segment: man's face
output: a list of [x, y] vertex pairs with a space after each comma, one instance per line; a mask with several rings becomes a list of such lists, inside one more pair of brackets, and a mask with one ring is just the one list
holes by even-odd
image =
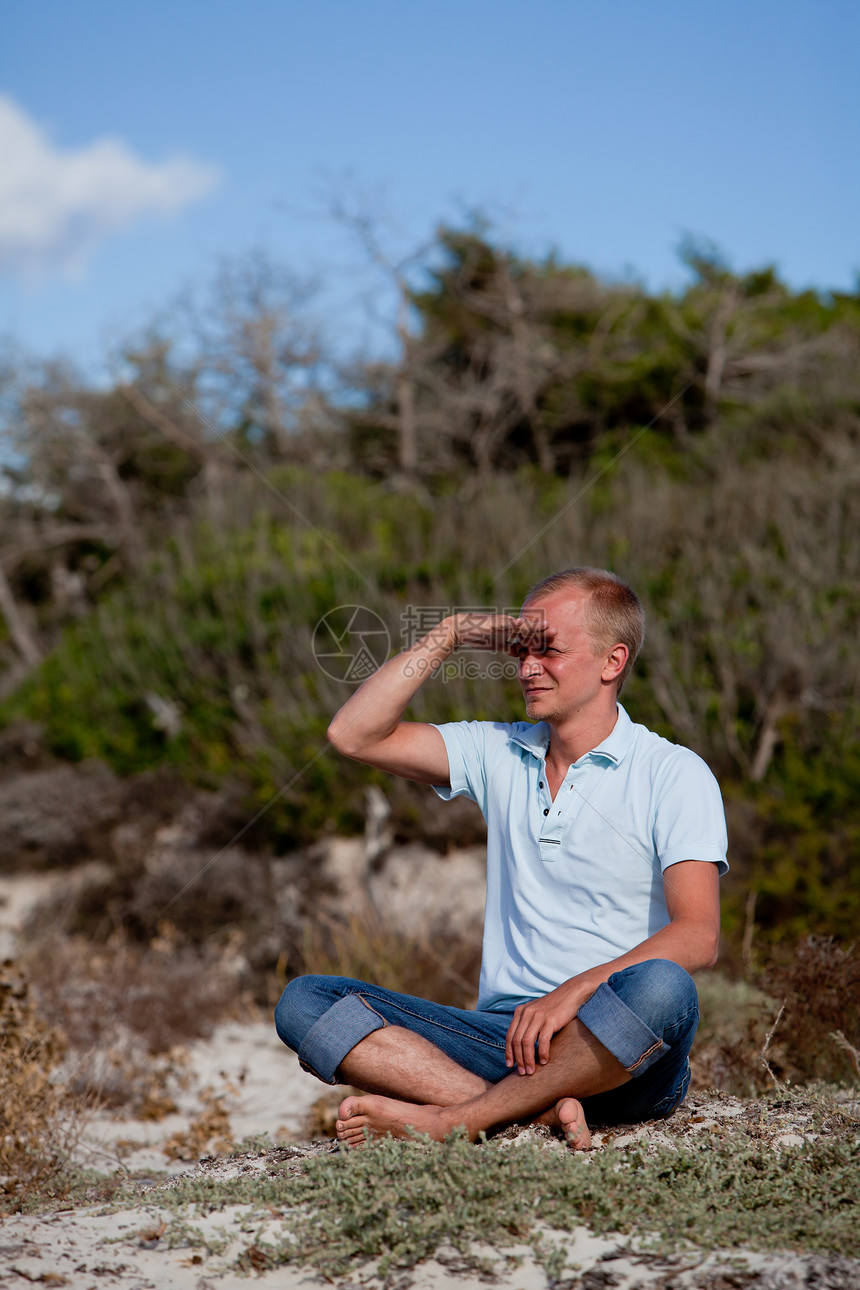
[[546, 630], [546, 641], [522, 646], [519, 654], [518, 677], [523, 691], [528, 719], [535, 721], [546, 721], [559, 725], [579, 714], [606, 689], [602, 677], [607, 658], [606, 654], [597, 654], [585, 624], [589, 593], [576, 588], [567, 588], [526, 602], [522, 611], [522, 618], [542, 620]]

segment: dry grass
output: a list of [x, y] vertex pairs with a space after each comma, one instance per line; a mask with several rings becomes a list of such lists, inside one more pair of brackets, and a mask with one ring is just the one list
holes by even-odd
[[406, 936], [385, 924], [375, 910], [368, 907], [353, 914], [347, 922], [326, 918], [309, 925], [305, 931], [302, 953], [305, 970], [310, 973], [351, 977], [372, 982], [385, 988], [430, 999], [449, 1006], [474, 1007], [477, 996], [481, 951], [480, 939], [446, 938], [438, 931], [419, 936]]
[[28, 949], [25, 962], [43, 1018], [65, 1036], [67, 1052], [65, 1067], [69, 1090], [97, 1096], [104, 1106], [129, 1110], [142, 1118], [157, 1119], [175, 1109], [170, 1089], [182, 1081], [185, 1044], [209, 1035], [218, 1021], [244, 1013], [247, 1004], [234, 978], [213, 952], [180, 945], [167, 933], [149, 947], [130, 943], [119, 934], [98, 947], [81, 937], [47, 936]]
[[163, 1150], [168, 1159], [187, 1161], [196, 1161], [208, 1153], [221, 1155], [229, 1153], [234, 1147], [229, 1116], [222, 1096], [207, 1088], [201, 1095], [201, 1111], [191, 1122], [186, 1131], [179, 1131], [170, 1136], [163, 1146]]
[[57, 1188], [83, 1128], [89, 1106], [87, 1100], [74, 1096], [66, 1086], [56, 1081], [55, 1072], [66, 1051], [63, 1036], [40, 1019], [33, 1004], [25, 978], [11, 961], [0, 967], [0, 1210], [19, 1207], [33, 1192], [49, 1193]]
[[856, 1053], [860, 1043], [860, 951], [856, 945], [841, 947], [831, 938], [809, 937], [790, 950], [782, 949], [754, 974], [754, 982], [731, 980], [718, 973], [707, 973], [697, 980], [703, 1019], [692, 1056], [695, 1087], [712, 1087], [741, 1096], [755, 1096], [773, 1087], [774, 1082], [801, 1085], [817, 1082], [839, 1085], [854, 1083], [858, 1074]]
[[359, 1095], [365, 1091], [352, 1086], [337, 1085], [317, 1098], [310, 1108], [304, 1123], [302, 1136], [313, 1141], [324, 1139], [334, 1139], [339, 1107], [344, 1098], [352, 1094]]
[[762, 983], [771, 997], [785, 1008], [767, 1057], [778, 1077], [798, 1083], [812, 1080], [841, 1084], [853, 1081], [857, 1074], [853, 1053], [860, 1044], [860, 948], [855, 943], [843, 948], [833, 938], [810, 936], [782, 958], [777, 958], [762, 977]]

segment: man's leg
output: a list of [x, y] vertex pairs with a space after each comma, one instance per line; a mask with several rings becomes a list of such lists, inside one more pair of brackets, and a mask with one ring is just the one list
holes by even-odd
[[[528, 1075], [511, 1074], [481, 1094], [455, 1106], [410, 1106], [404, 1102], [378, 1097], [347, 1098], [341, 1105], [337, 1131], [342, 1141], [358, 1146], [368, 1131], [403, 1136], [411, 1128], [441, 1140], [454, 1128], [462, 1125], [473, 1140], [484, 1130], [532, 1117], [560, 1126], [573, 1146], [589, 1145], [581, 1099], [594, 1099], [587, 1106], [615, 1101], [614, 1119], [650, 1118], [671, 1112], [669, 1101], [679, 1086], [685, 1092], [684, 1073], [699, 1014], [695, 989], [689, 974], [672, 962], [653, 960], [616, 973], [583, 1005], [577, 1018], [553, 1038], [549, 1063]], [[639, 1115], [617, 1114], [624, 1102]], [[628, 1093], [641, 1080], [643, 1097]]]
[[461, 1103], [481, 1094], [492, 1087], [491, 1083], [461, 1066], [424, 1037], [398, 1026], [387, 1026], [371, 1033], [353, 1048], [342, 1061], [339, 1068], [342, 1080], [366, 1090], [415, 1103], [448, 1106]]
[[555, 1124], [576, 1139], [576, 1145], [589, 1146], [580, 1099], [616, 1088], [632, 1077], [618, 1061], [577, 1018], [553, 1038], [548, 1064], [537, 1067], [532, 1075], [511, 1074], [460, 1104], [414, 1106], [394, 1098], [374, 1096], [349, 1097], [341, 1104], [337, 1126], [338, 1138], [350, 1145], [360, 1145], [367, 1132], [406, 1136], [411, 1129], [442, 1141], [453, 1128], [462, 1127], [473, 1142], [482, 1131], [540, 1116], [545, 1123]]
[[298, 1054], [301, 1065], [326, 1083], [349, 1082], [369, 1090], [418, 1103], [445, 1105], [466, 1101], [482, 1092], [507, 1073], [504, 1060], [504, 1045], [509, 1016], [451, 1008], [348, 978], [306, 976], [288, 983], [275, 1012], [276, 1028], [281, 1039]]

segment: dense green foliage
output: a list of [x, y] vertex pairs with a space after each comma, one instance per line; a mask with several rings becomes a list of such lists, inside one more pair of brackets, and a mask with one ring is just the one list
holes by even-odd
[[[514, 606], [530, 583], [553, 569], [584, 562], [613, 568], [636, 586], [649, 614], [649, 640], [623, 699], [634, 717], [705, 755], [724, 787], [733, 831], [727, 926], [740, 936], [748, 888], [757, 891], [756, 921], [771, 931], [851, 934], [860, 913], [860, 662], [856, 648], [860, 619], [860, 297], [791, 293], [770, 269], [738, 278], [712, 256], [688, 249], [691, 284], [679, 294], [652, 296], [635, 285], [607, 285], [578, 267], [522, 261], [475, 229], [442, 232], [426, 281], [411, 297], [412, 321], [397, 362], [360, 365], [341, 388], [315, 388], [307, 374], [318, 361], [258, 274], [194, 357], [166, 334], [126, 355], [128, 381], [107, 392], [89, 389], [62, 368], [25, 374], [7, 397], [7, 426], [19, 456], [8, 458], [0, 518], [9, 542], [0, 721], [38, 721], [53, 755], [74, 760], [101, 756], [124, 775], [167, 762], [193, 783], [238, 785], [259, 840], [287, 849], [331, 831], [363, 827], [363, 789], [375, 776], [325, 750], [325, 728], [350, 686], [327, 675], [314, 658], [314, 631], [335, 606], [362, 605], [380, 615], [397, 647], [408, 607]], [[485, 659], [474, 659], [473, 676], [454, 666], [418, 696], [411, 711], [419, 719], [520, 716], [517, 685], [480, 676]], [[421, 832], [422, 794], [388, 782], [398, 828]], [[202, 431], [193, 404], [219, 433]]]

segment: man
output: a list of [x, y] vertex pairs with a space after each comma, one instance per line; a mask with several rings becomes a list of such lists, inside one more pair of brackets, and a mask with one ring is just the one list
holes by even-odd
[[[474, 1141], [482, 1131], [517, 1122], [539, 1122], [561, 1131], [574, 1149], [590, 1146], [588, 1121], [606, 1124], [664, 1118], [683, 1100], [689, 1081], [688, 1054], [698, 1021], [697, 993], [689, 974], [715, 963], [719, 936], [718, 875], [727, 870], [724, 810], [715, 780], [700, 758], [633, 723], [616, 700], [644, 639], [644, 615], [635, 593], [612, 573], [582, 567], [556, 574], [531, 589], [519, 616], [455, 614], [373, 674], [337, 713], [328, 732], [332, 745], [345, 755], [434, 788], [444, 799], [463, 794], [480, 804], [488, 825], [488, 881], [479, 1000], [475, 1011], [449, 1008], [346, 978], [304, 977], [289, 983], [275, 1012], [278, 1034], [298, 1054], [301, 1064], [326, 1082], [350, 1082], [368, 1093], [345, 1098], [338, 1111], [337, 1138], [357, 1146], [370, 1134], [406, 1135], [413, 1129], [439, 1140], [460, 1125]], [[461, 722], [438, 726], [401, 720], [416, 690], [459, 648], [502, 650], [516, 658], [529, 722]]]

